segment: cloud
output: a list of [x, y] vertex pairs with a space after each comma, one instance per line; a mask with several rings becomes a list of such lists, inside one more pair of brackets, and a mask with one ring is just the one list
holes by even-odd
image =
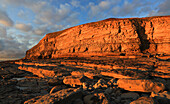
[[8, 50], [4, 50], [0, 51], [0, 58], [23, 58], [25, 56], [25, 52], [24, 52], [21, 50], [16, 50], [12, 49], [14, 50], [9, 49]]
[[76, 7], [80, 7], [80, 1], [74, 0], [72, 0], [71, 3], [72, 6]]
[[[26, 50], [30, 48], [34, 45], [37, 44], [40, 39], [46, 34], [50, 32], [53, 32], [74, 26], [80, 23], [90, 22], [99, 20], [112, 17], [131, 17], [135, 16], [137, 17], [151, 15], [149, 16], [158, 15], [170, 15], [170, 7], [169, 9], [170, 1], [168, 0], [130, 0], [69, 0], [65, 0], [61, 1], [57, 0], [0, 0], [0, 9], [4, 8], [5, 11], [0, 10], [0, 57], [23, 57]], [[13, 20], [18, 21], [18, 22], [14, 24]], [[11, 11], [16, 11], [12, 13]], [[13, 9], [15, 10], [10, 10]]]
[[22, 10], [20, 10], [18, 14], [19, 17], [24, 17], [25, 16], [25, 12]]
[[101, 8], [103, 10], [109, 9], [109, 8], [111, 4], [109, 1], [101, 1], [98, 6], [100, 7], [98, 8]]
[[7, 36], [7, 32], [5, 27], [0, 26], [0, 38], [5, 37]]
[[105, 0], [101, 1], [97, 4], [96, 4], [92, 2], [91, 1], [88, 5], [88, 8], [90, 8], [88, 14], [91, 18], [104, 18], [108, 16], [109, 15], [108, 12], [112, 10], [111, 9], [114, 5], [118, 4], [121, 0], [114, 1], [112, 0]]
[[94, 19], [94, 18], [98, 20], [98, 19], [118, 17], [138, 17], [145, 16], [162, 15], [169, 15], [170, 13], [170, 1], [168, 0], [162, 0], [164, 1], [156, 0], [150, 0], [152, 1], [144, 0], [116, 0], [118, 1], [112, 0], [101, 0], [103, 1], [95, 2], [89, 2], [88, 6], [87, 7], [89, 19]]
[[[33, 36], [29, 35], [24, 35], [12, 33], [11, 34], [10, 36], [9, 34], [5, 37], [1, 37], [0, 40], [0, 58], [20, 58], [24, 57], [26, 50], [28, 50], [32, 44], [31, 42], [30, 44], [30, 40], [36, 42], [37, 42], [38, 38], [36, 41], [34, 37], [33, 39]], [[35, 46], [35, 43], [34, 44]]]
[[38, 27], [40, 28], [36, 28], [33, 30], [33, 34], [37, 35], [41, 35], [42, 36], [48, 33], [49, 31], [47, 27]]
[[[31, 20], [36, 24], [40, 26], [39, 27], [47, 24], [50, 28], [54, 25], [60, 25], [67, 26], [69, 24], [74, 25], [79, 23], [78, 18], [77, 12], [72, 9], [75, 7], [81, 6], [80, 5], [80, 1], [76, 0], [73, 0], [69, 2], [65, 3], [58, 2], [57, 6], [52, 4], [51, 3], [50, 1], [42, 0], [4, 0], [0, 0], [2, 3], [8, 6], [19, 7], [24, 7], [24, 9], [19, 12], [18, 15], [18, 16], [23, 17], [26, 11], [30, 13], [29, 10], [31, 10], [33, 14], [33, 18], [31, 18], [35, 20]], [[73, 20], [71, 21], [70, 22], [70, 17]]]
[[[19, 21], [19, 22], [14, 25], [14, 24], [12, 20], [11, 19], [12, 23], [8, 22], [8, 24], [2, 23], [8, 26], [15, 26], [14, 27], [8, 28], [7, 32], [5, 27], [0, 27], [0, 54], [0, 58], [9, 58], [7, 57], [16, 58], [20, 57], [18, 58], [24, 57], [26, 50], [27, 50], [38, 43], [42, 37], [43, 36], [48, 33], [51, 32], [57, 31], [63, 29], [67, 26], [71, 26], [78, 23], [79, 22], [77, 18], [78, 17], [78, 13], [74, 11], [72, 7], [73, 3], [72, 4], [68, 3], [58, 4], [58, 6], [50, 4], [51, 3], [44, 0], [0, 0], [2, 4], [6, 5], [6, 9], [10, 7], [15, 8], [22, 8], [17, 15], [18, 16], [23, 19], [27, 18], [28, 13], [31, 14], [31, 20], [26, 19], [29, 21], [24, 21], [16, 20]], [[7, 18], [9, 21], [10, 19], [6, 12], [0, 12], [0, 14], [3, 14], [3, 19]], [[25, 33], [19, 32], [17, 31], [19, 30], [24, 32]], [[27, 24], [28, 22], [32, 24]], [[74, 1], [75, 7], [76, 5]], [[30, 15], [29, 15], [29, 19], [30, 19]]]
[[159, 9], [157, 14], [160, 15], [170, 15], [170, 0], [166, 0], [159, 5]]
[[15, 28], [25, 32], [27, 32], [31, 30], [32, 30], [32, 26], [30, 24], [26, 24], [18, 23], [19, 24], [15, 24]]
[[66, 27], [63, 25], [54, 25], [49, 27], [48, 23], [47, 25], [43, 25], [37, 28], [35, 28], [32, 30], [32, 34], [39, 35], [39, 36], [43, 36], [48, 33], [51, 32], [55, 32], [59, 30], [63, 29]]
[[0, 40], [0, 50], [1, 52], [4, 48], [4, 44], [2, 40]]
[[17, 16], [26, 21], [28, 20], [31, 20], [33, 18], [29, 18], [32, 16], [32, 12], [28, 10], [20, 10], [17, 15], [19, 15]]
[[41, 23], [53, 25], [54, 24], [63, 22], [64, 20], [70, 17], [71, 11], [70, 5], [66, 3], [67, 4], [60, 4], [60, 7], [59, 8], [53, 7], [48, 7], [48, 6], [44, 8], [41, 8], [44, 10], [40, 12], [35, 16], [36, 20], [34, 20], [38, 23]]
[[5, 26], [9, 27], [13, 26], [13, 22], [9, 17], [5, 11], [0, 10], [0, 24], [4, 25]]
[[155, 11], [156, 12], [157, 8], [159, 8], [158, 6], [159, 2], [159, 0], [151, 0], [153, 1], [143, 0], [141, 3], [141, 0], [134, 0], [132, 1], [124, 0], [122, 4], [123, 5], [119, 5], [113, 6], [113, 8], [111, 10], [114, 15], [114, 16], [119, 17], [134, 17], [134, 16], [136, 17], [147, 16], [152, 13], [153, 15]]
[[61, 25], [54, 25], [49, 29], [55, 32], [58, 30], [64, 29], [65, 26]]
[[19, 57], [23, 57], [24, 55], [24, 49], [21, 49], [20, 46], [23, 45], [15, 40], [14, 40], [2, 39], [4, 40], [0, 39], [0, 45], [1, 43], [0, 48], [0, 58], [8, 58], [8, 57], [12, 58]]

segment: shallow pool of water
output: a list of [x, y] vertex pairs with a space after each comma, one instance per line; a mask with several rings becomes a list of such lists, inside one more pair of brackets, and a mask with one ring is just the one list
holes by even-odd
[[12, 79], [17, 80], [20, 81], [18, 80], [23, 80], [28, 78], [23, 77], [21, 78], [12, 78]]
[[23, 90], [28, 89], [28, 87], [24, 87], [16, 86], [18, 89]]

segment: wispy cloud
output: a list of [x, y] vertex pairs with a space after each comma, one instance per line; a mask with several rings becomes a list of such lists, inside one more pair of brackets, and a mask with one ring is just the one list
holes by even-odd
[[2, 24], [2, 25], [10, 27], [13, 26], [13, 22], [6, 12], [1, 10], [0, 11], [0, 24]]
[[165, 0], [165, 2], [163, 2], [159, 5], [158, 14], [159, 15], [170, 15], [170, 0]]
[[32, 26], [29, 24], [17, 23], [16, 25], [15, 23], [15, 28], [25, 32], [31, 31], [32, 30]]

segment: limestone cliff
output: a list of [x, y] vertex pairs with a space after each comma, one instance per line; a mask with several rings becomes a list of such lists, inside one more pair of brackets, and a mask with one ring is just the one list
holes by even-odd
[[130, 18], [120, 19], [112, 18], [96, 22], [89, 23], [69, 28], [65, 30], [47, 34], [38, 44], [31, 49], [26, 52], [26, 56], [25, 57], [26, 59], [37, 58], [56, 58], [61, 56], [70, 55], [92, 55], [97, 54], [95, 55], [110, 53], [110, 54], [115, 53], [133, 54], [142, 53], [161, 53], [170, 54], [170, 16], [156, 16], [158, 17], [138, 18]]

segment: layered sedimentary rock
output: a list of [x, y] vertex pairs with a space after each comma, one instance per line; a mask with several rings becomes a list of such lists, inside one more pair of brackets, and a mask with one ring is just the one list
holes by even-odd
[[38, 44], [31, 49], [27, 51], [25, 58], [27, 59], [44, 58], [56, 58], [61, 56], [74, 55], [78, 55], [76, 56], [83, 55], [89, 55], [111, 53], [122, 53], [126, 54], [147, 53], [161, 53], [170, 54], [170, 16], [162, 16], [158, 17], [138, 18], [115, 19], [115, 18], [108, 19], [101, 21], [89, 23], [73, 27], [65, 30], [47, 34]]

